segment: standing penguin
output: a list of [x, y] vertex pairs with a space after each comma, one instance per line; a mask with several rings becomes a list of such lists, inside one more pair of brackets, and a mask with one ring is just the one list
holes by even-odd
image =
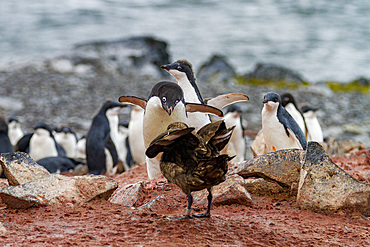
[[319, 122], [317, 118], [317, 110], [320, 108], [316, 108], [310, 105], [305, 105], [300, 109], [302, 109], [303, 115], [305, 119], [307, 128], [307, 141], [314, 141], [318, 142], [323, 143], [323, 134], [322, 129]]
[[[211, 99], [209, 99], [205, 102], [203, 99], [196, 83], [196, 79], [193, 70], [192, 64], [186, 60], [178, 60], [173, 63], [168, 65], [162, 65], [161, 67], [176, 78], [176, 82], [182, 89], [184, 93], [184, 98], [186, 102], [196, 103], [201, 104], [206, 104], [220, 109], [229, 104], [241, 101], [247, 101], [249, 97], [244, 94], [236, 93], [221, 95]], [[201, 112], [194, 113], [188, 113], [188, 122], [189, 126], [194, 127], [196, 131], [205, 125], [211, 122], [209, 115]]]
[[130, 149], [133, 159], [134, 160], [136, 164], [141, 164], [145, 163], [146, 156], [145, 153], [145, 147], [143, 133], [143, 127], [144, 111], [145, 110], [140, 107], [135, 105], [133, 105], [130, 116], [130, 120], [128, 128], [129, 132], [128, 136]]
[[298, 107], [294, 98], [292, 94], [288, 93], [285, 93], [281, 95], [281, 103], [283, 107], [284, 107], [297, 123], [306, 137], [306, 126], [304, 117], [302, 112], [299, 107]]
[[64, 126], [61, 127], [56, 129], [56, 131], [54, 135], [55, 139], [59, 145], [60, 144], [63, 147], [66, 152], [67, 157], [71, 158], [75, 158], [76, 156], [77, 137], [75, 133], [71, 128]]
[[242, 113], [241, 109], [238, 105], [232, 104], [234, 105], [229, 106], [225, 115], [224, 120], [227, 128], [229, 128], [233, 126], [235, 126], [235, 127], [230, 139], [229, 146], [228, 144], [229, 150], [233, 149], [236, 156], [233, 158], [232, 162], [240, 162], [244, 160], [245, 156], [246, 145], [244, 137], [244, 129], [242, 123], [242, 119], [241, 115]]
[[305, 137], [301, 129], [293, 118], [285, 109], [281, 104], [281, 98], [277, 93], [271, 92], [265, 95], [263, 101], [264, 105], [262, 111], [262, 130], [265, 142], [267, 152], [270, 152], [283, 149], [290, 149], [294, 148], [306, 150], [307, 142]]
[[[189, 103], [185, 103], [183, 92], [180, 86], [174, 83], [166, 81], [163, 81], [156, 84], [152, 89], [147, 101], [133, 96], [122, 96], [118, 99], [121, 102], [134, 104], [139, 106], [145, 110], [143, 121], [143, 133], [145, 148], [148, 148], [149, 144], [160, 134], [165, 131], [170, 123], [179, 122], [188, 123], [187, 112], [191, 112], [202, 111], [222, 117], [222, 113], [219, 109], [201, 104]], [[147, 169], [149, 179], [154, 180], [158, 178], [161, 174], [159, 165], [160, 159], [160, 155], [157, 156], [150, 159], [146, 157]]]
[[[118, 156], [116, 147], [111, 137], [111, 130], [110, 123], [108, 119], [107, 112], [110, 109], [120, 108], [124, 106], [118, 102], [106, 101], [101, 107], [98, 113], [94, 117], [86, 138], [86, 155], [87, 165], [90, 173], [96, 175], [106, 173], [111, 174], [115, 174], [115, 167], [118, 161]], [[117, 124], [117, 132], [118, 130], [118, 122]]]
[[40, 123], [34, 126], [35, 132], [30, 136], [29, 143], [29, 153], [30, 157], [37, 161], [43, 158], [48, 157], [56, 157], [61, 154], [59, 153], [58, 152], [58, 147], [51, 129], [48, 124], [42, 123]]
[[8, 135], [11, 142], [13, 146], [15, 146], [19, 140], [24, 134], [21, 128], [18, 118], [14, 117], [9, 117], [8, 120]]

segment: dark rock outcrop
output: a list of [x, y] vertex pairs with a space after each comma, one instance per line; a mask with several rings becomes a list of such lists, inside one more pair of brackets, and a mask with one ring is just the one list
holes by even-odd
[[201, 66], [197, 74], [197, 79], [200, 81], [205, 81], [213, 83], [211, 84], [220, 83], [224, 83], [230, 81], [230, 79], [235, 78], [236, 74], [235, 70], [232, 65], [229, 64], [226, 57], [221, 55], [213, 55], [208, 61], [201, 65]]

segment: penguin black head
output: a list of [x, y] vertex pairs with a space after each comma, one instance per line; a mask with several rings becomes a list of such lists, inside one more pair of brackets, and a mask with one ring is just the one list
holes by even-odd
[[230, 105], [227, 109], [227, 112], [226, 113], [234, 112], [237, 113], [241, 114], [242, 112], [241, 108], [239, 108], [241, 107], [235, 104]]
[[46, 133], [48, 132], [50, 136], [53, 136], [52, 132], [52, 128], [48, 125], [45, 123], [39, 123], [34, 126], [34, 128], [35, 132], [40, 134], [42, 133]]
[[308, 111], [316, 112], [319, 108], [311, 106], [312, 105], [305, 105], [301, 107], [302, 112], [305, 113], [310, 112]]
[[166, 71], [172, 75], [178, 80], [183, 76], [187, 75], [186, 76], [188, 77], [189, 81], [194, 81], [196, 80], [195, 77], [193, 70], [193, 66], [192, 65], [189, 61], [185, 60], [178, 60], [173, 63], [166, 65], [162, 65], [161, 68], [166, 70]]
[[281, 102], [281, 98], [280, 98], [279, 94], [278, 94], [274, 92], [270, 92], [266, 94], [263, 99], [263, 102], [266, 107], [270, 109], [276, 109], [280, 106]]
[[148, 100], [152, 97], [158, 97], [161, 102], [162, 106], [163, 109], [170, 115], [178, 103], [181, 102], [185, 104], [183, 92], [180, 86], [175, 83], [166, 81], [161, 81], [154, 86], [151, 92]]
[[296, 103], [294, 98], [292, 94], [288, 93], [285, 93], [281, 95], [281, 103], [283, 107], [284, 105], [284, 108], [287, 104], [291, 103], [296, 106]]
[[127, 106], [126, 104], [122, 104], [122, 103], [109, 100], [105, 101], [101, 107], [99, 112], [102, 113], [106, 113], [107, 111], [108, 110], [114, 108], [119, 108], [119, 109]]
[[8, 123], [15, 122], [19, 123], [19, 119], [16, 117], [11, 116], [11, 117], [8, 118]]

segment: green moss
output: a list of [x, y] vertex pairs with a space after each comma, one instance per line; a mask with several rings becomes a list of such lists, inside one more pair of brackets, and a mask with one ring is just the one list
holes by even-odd
[[243, 76], [237, 76], [236, 79], [237, 83], [243, 85], [262, 86], [277, 88], [287, 88], [294, 89], [306, 87], [310, 84], [308, 82], [296, 83], [283, 80], [278, 81], [268, 80], [263, 80], [255, 78], [246, 78]]
[[326, 81], [327, 86], [333, 91], [340, 92], [348, 92], [355, 91], [360, 92], [365, 94], [370, 93], [370, 85], [364, 85], [362, 84], [357, 80], [347, 83], [345, 83], [333, 81]]

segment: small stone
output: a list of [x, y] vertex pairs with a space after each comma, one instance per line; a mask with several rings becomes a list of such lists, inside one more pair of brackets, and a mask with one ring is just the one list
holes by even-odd
[[110, 202], [120, 204], [130, 207], [135, 206], [136, 202], [140, 199], [143, 193], [144, 187], [143, 182], [139, 182], [134, 184], [129, 184], [117, 190], [109, 199]]
[[[212, 203], [216, 205], [225, 204], [227, 205], [232, 204], [238, 204], [250, 206], [253, 206], [252, 198], [246, 188], [246, 184], [243, 178], [237, 175], [227, 176], [227, 180], [220, 184], [213, 187], [212, 192], [213, 198]], [[208, 194], [207, 190], [203, 190], [194, 193], [193, 198], [194, 196], [194, 202], [202, 204], [207, 202], [207, 198]]]

